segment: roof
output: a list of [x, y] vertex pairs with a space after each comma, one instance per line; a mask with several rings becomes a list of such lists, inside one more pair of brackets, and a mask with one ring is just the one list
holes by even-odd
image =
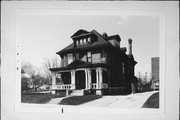
[[127, 51], [126, 47], [122, 47], [122, 48], [119, 49], [124, 53]]
[[93, 31], [89, 32], [83, 30], [79, 30], [71, 37], [78, 35], [80, 35], [80, 32], [87, 33], [91, 33], [95, 35], [95, 37], [96, 35], [98, 40], [94, 42], [91, 44], [80, 47], [78, 47], [74, 48], [74, 43], [72, 43], [63, 49], [56, 53], [58, 54], [62, 54], [68, 52], [85, 49], [95, 48], [99, 47], [112, 46], [109, 42], [105, 40], [103, 36], [99, 34], [96, 30], [91, 30]]
[[107, 40], [111, 40], [114, 39], [120, 42], [121, 40], [120, 36], [118, 35], [111, 35], [113, 36], [109, 36], [108, 35]]
[[74, 61], [67, 66], [65, 67], [51, 68], [50, 67], [50, 71], [60, 71], [73, 69], [82, 68], [86, 68], [89, 67], [87, 68], [98, 67], [106, 67], [107, 69], [108, 65], [104, 63], [98, 63], [94, 64], [85, 62], [85, 61], [80, 60], [76, 60]]
[[71, 38], [79, 36], [82, 36], [87, 34], [91, 32], [89, 32], [85, 30], [81, 29], [79, 30], [71, 36]]
[[[106, 38], [104, 37], [95, 30], [93, 30], [90, 32], [89, 32], [85, 30], [81, 29], [79, 30], [70, 37], [75, 37], [81, 35], [91, 34], [96, 36], [97, 37], [97, 41], [92, 42], [94, 43], [88, 44], [87, 45], [80, 47], [82, 46], [78, 47], [74, 47], [74, 43], [72, 43], [63, 49], [56, 53], [60, 55], [61, 55], [73, 52], [79, 51], [86, 50], [103, 47], [116, 48], [113, 50], [116, 50], [125, 54], [126, 50], [126, 47], [118, 48], [120, 47], [114, 47], [111, 45], [112, 44], [108, 42], [108, 40], [115, 39], [119, 41], [121, 41], [121, 39], [119, 35], [113, 35]], [[128, 57], [132, 59], [133, 58], [132, 56]]]

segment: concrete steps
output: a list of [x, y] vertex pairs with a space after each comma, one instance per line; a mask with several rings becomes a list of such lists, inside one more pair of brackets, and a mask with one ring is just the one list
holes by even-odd
[[73, 90], [73, 92], [69, 95], [74, 96], [80, 96], [84, 95], [84, 90]]

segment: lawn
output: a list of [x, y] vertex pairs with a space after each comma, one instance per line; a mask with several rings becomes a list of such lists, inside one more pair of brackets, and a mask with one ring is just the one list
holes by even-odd
[[59, 95], [53, 95], [49, 93], [30, 93], [28, 94], [22, 94], [21, 98], [21, 102], [24, 103], [36, 103], [41, 104], [45, 103], [49, 101], [53, 98], [63, 97]]
[[159, 108], [159, 92], [157, 93], [155, 93], [149, 97], [142, 107], [143, 108]]
[[103, 96], [97, 95], [86, 95], [82, 96], [74, 96], [63, 99], [59, 104], [62, 105], [78, 105], [91, 101], [101, 98]]

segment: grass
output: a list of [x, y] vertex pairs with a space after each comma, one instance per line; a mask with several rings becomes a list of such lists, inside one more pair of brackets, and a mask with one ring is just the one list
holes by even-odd
[[53, 95], [49, 93], [32, 93], [30, 94], [22, 94], [21, 98], [21, 102], [24, 103], [36, 103], [41, 104], [45, 103], [49, 101], [53, 98], [63, 97], [59, 95]]
[[159, 108], [159, 92], [157, 93], [155, 93], [149, 97], [142, 107], [143, 108]]
[[98, 99], [102, 97], [103, 96], [97, 95], [87, 95], [83, 96], [74, 96], [63, 99], [59, 104], [62, 105], [78, 105], [89, 102], [90, 101]]

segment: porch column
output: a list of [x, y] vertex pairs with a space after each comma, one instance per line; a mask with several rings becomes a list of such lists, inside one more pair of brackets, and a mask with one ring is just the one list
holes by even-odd
[[71, 70], [71, 89], [75, 89], [75, 70]]
[[55, 94], [56, 84], [56, 73], [55, 72], [51, 72], [52, 79], [52, 83], [51, 92], [53, 94]]
[[86, 68], [85, 71], [85, 89], [88, 89], [88, 73]]
[[91, 81], [92, 83], [91, 78], [91, 70], [89, 69], [87, 69], [88, 75], [88, 89], [91, 89]]
[[96, 69], [96, 79], [97, 87], [95, 88], [99, 88], [99, 71], [100, 70]]
[[102, 72], [103, 72], [101, 68], [99, 70], [99, 89], [101, 89], [103, 87], [101, 86], [103, 81], [102, 80], [102, 76], [103, 78]]
[[103, 93], [101, 88], [102, 78], [102, 70], [103, 69], [99, 68], [97, 70], [96, 68], [97, 80], [97, 84], [98, 86], [96, 90], [96, 95], [102, 95]]

